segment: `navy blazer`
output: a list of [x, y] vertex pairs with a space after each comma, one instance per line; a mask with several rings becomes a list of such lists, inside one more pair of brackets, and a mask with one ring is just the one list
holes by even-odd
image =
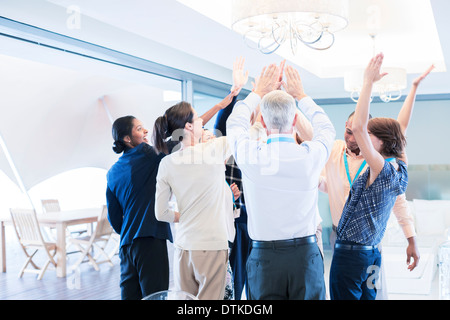
[[156, 187], [156, 178], [160, 161], [165, 155], [162, 153], [158, 155], [152, 147], [146, 143], [143, 143], [134, 148], [126, 150], [123, 154], [107, 173], [107, 187], [106, 196], [108, 211], [108, 218], [114, 230], [121, 235], [120, 246], [131, 244], [134, 239], [142, 237], [151, 237], [173, 241], [170, 226], [167, 222], [160, 222], [155, 217], [154, 207]]

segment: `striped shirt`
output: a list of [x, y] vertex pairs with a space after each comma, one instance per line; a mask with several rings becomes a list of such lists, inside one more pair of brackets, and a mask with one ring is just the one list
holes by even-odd
[[393, 165], [385, 161], [384, 167], [373, 183], [366, 189], [366, 185], [370, 170], [370, 167], [360, 176], [356, 179], [352, 186], [349, 196], [345, 204], [337, 229], [337, 240], [344, 241], [348, 241], [364, 245], [376, 245], [382, 240], [391, 211], [397, 196], [405, 192], [408, 184], [408, 176], [406, 164], [402, 161], [397, 161], [399, 167], [397, 171]]

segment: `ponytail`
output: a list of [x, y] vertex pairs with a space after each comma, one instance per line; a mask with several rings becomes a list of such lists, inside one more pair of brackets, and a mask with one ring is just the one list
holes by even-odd
[[183, 138], [183, 133], [186, 123], [192, 123], [194, 115], [192, 107], [188, 102], [182, 101], [166, 110], [165, 114], [156, 119], [153, 130], [152, 142], [154, 147], [158, 153], [162, 152], [166, 154], [171, 153], [174, 148]]
[[154, 125], [152, 139], [154, 148], [156, 149], [157, 153], [162, 153], [160, 152], [167, 154], [169, 153], [166, 141], [168, 137], [168, 124], [166, 115], [157, 118]]
[[112, 148], [115, 153], [119, 154], [123, 152], [127, 147], [123, 141], [114, 141], [113, 146]]

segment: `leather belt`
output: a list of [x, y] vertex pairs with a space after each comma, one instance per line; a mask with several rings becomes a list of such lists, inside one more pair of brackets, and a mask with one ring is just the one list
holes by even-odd
[[376, 245], [368, 246], [364, 245], [348, 244], [336, 243], [335, 245], [335, 249], [354, 250], [359, 250], [364, 251], [377, 249], [378, 246]]
[[304, 237], [285, 240], [263, 241], [252, 241], [252, 247], [255, 248], [272, 248], [291, 247], [299, 245], [307, 244], [311, 244], [316, 242], [316, 238], [317, 237], [314, 235]]

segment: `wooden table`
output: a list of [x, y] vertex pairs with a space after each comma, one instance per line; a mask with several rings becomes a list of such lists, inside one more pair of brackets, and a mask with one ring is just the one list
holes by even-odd
[[[87, 224], [96, 222], [100, 213], [103, 208], [100, 207], [96, 208], [92, 208], [45, 213], [36, 215], [41, 226], [55, 227], [57, 232], [56, 239], [57, 251], [56, 256], [57, 260], [56, 275], [59, 277], [66, 277], [67, 268], [66, 263], [66, 228], [72, 225]], [[12, 223], [11, 217], [0, 217], [0, 230], [1, 252], [0, 256], [2, 268], [2, 272], [6, 272], [6, 262], [5, 225], [7, 223]]]

